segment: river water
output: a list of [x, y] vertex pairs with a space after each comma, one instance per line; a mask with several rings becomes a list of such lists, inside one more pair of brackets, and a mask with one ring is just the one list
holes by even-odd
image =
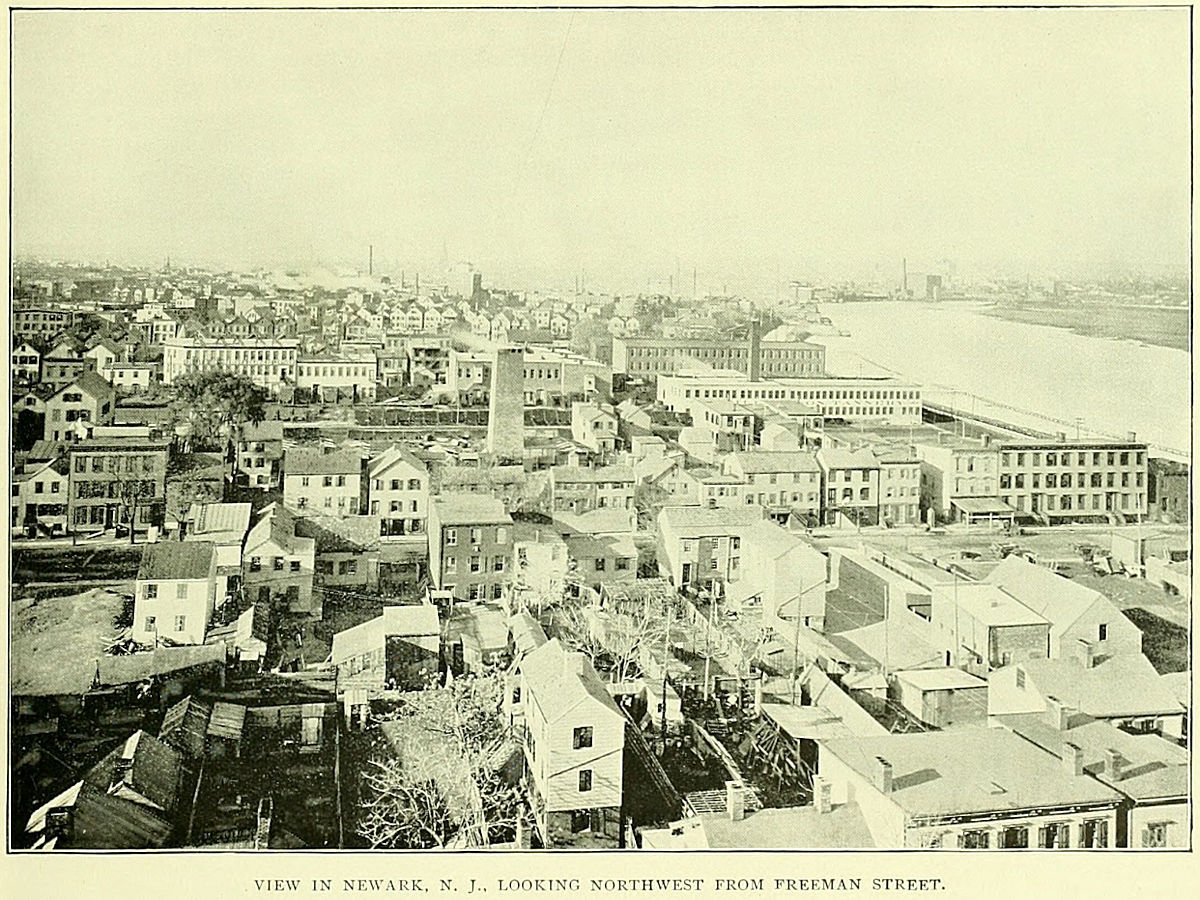
[[[1161, 448], [1185, 453], [1190, 446], [1190, 358], [1184, 351], [1119, 340], [1079, 335], [1061, 328], [1008, 321], [986, 315], [981, 303], [878, 302], [822, 305], [822, 312], [850, 337], [813, 336], [812, 340], [826, 344], [828, 369], [838, 375], [879, 374], [883, 370], [920, 383], [929, 400], [1055, 432], [1124, 436], [1129, 432]], [[1037, 421], [1043, 416], [1057, 421]]]

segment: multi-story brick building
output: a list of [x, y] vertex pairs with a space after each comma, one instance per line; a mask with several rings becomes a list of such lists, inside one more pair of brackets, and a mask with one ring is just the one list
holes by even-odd
[[490, 497], [471, 494], [441, 494], [432, 499], [429, 512], [429, 551], [431, 580], [436, 588], [450, 592], [458, 600], [502, 599], [513, 581], [512, 552], [513, 520], [501, 502]]
[[304, 355], [297, 358], [296, 391], [307, 399], [334, 402], [341, 400], [374, 400], [376, 393], [376, 384], [378, 380], [378, 365], [374, 354], [364, 352], [351, 355]]
[[999, 497], [1018, 512], [1048, 522], [1086, 519], [1105, 519], [1111, 521], [1140, 521], [1149, 513], [1147, 445], [1131, 436], [1129, 440], [998, 440], [994, 442], [999, 458]]
[[128, 524], [132, 511], [134, 531], [144, 531], [151, 525], [162, 526], [165, 514], [166, 472], [169, 453], [169, 441], [118, 439], [90, 439], [74, 443], [68, 450], [70, 465], [68, 511], [68, 528], [74, 532], [92, 532], [113, 528], [120, 524]]
[[48, 339], [70, 327], [74, 316], [73, 311], [45, 306], [21, 306], [13, 309], [13, 330], [15, 335], [40, 337], [44, 339]]
[[728, 474], [739, 477], [744, 483], [741, 493], [747, 504], [753, 503], [764, 508], [772, 519], [785, 522], [794, 512], [815, 522], [819, 518], [821, 506], [821, 470], [814, 453], [802, 451], [748, 451], [728, 455], [722, 460], [723, 470]]
[[859, 525], [874, 525], [879, 523], [880, 465], [874, 454], [869, 449], [851, 450], [823, 448], [816, 455], [821, 468], [824, 495], [823, 516], [825, 524], [837, 524], [842, 517]]

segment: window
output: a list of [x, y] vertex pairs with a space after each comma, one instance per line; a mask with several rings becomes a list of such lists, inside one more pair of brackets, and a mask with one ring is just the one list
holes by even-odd
[[144, 631], [152, 633], [156, 632], [156, 616], [146, 616], [144, 626]]
[[179, 633], [186, 630], [186, 615], [177, 615], [175, 618], [175, 632]]
[[1101, 623], [1098, 627], [1098, 640], [1103, 641], [1107, 640], [1107, 623]]
[[1093, 849], [1108, 847], [1108, 821], [1104, 819], [1085, 820], [1080, 829], [1081, 837], [1080, 846], [1084, 848]]
[[471, 529], [470, 535], [471, 543], [474, 544], [479, 544], [482, 539], [481, 528], [475, 527]]
[[1067, 823], [1054, 823], [1049, 825], [1039, 828], [1038, 837], [1038, 847], [1045, 849], [1060, 849], [1069, 847], [1069, 827]]
[[[507, 542], [507, 529], [503, 526], [497, 527], [496, 538], [496, 542], [499, 544], [503, 544]], [[414, 512], [416, 508], [414, 503]]]
[[589, 792], [592, 788], [592, 770], [588, 769], [584, 769], [579, 772], [578, 780], [579, 792]]
[[188, 585], [185, 583], [178, 583], [176, 586], [176, 599], [182, 600], [188, 598]]
[[578, 749], [589, 748], [593, 746], [593, 726], [580, 726], [573, 729], [573, 749]]
[[150, 600], [158, 598], [158, 585], [153, 583], [146, 586], [146, 599]]
[[332, 476], [324, 476], [322, 482], [324, 487], [333, 487], [333, 480]]
[[492, 597], [494, 600], [498, 600], [502, 599], [503, 593], [503, 586], [500, 584], [494, 584], [492, 588]]
[[306, 487], [310, 486], [310, 480], [308, 476], [301, 476], [301, 486]]
[[615, 570], [622, 571], [628, 570], [629, 566], [629, 559], [621, 557], [614, 560]]
[[990, 842], [990, 833], [986, 830], [969, 830], [961, 833], [959, 837], [959, 846], [963, 849], [988, 849]]
[[1021, 826], [1015, 826], [1003, 829], [1000, 836], [1000, 847], [1004, 849], [1017, 849], [1028, 848], [1029, 831], [1027, 827]]
[[481, 558], [478, 556], [471, 556], [469, 560], [470, 572], [477, 573], [481, 570]]
[[274, 571], [283, 571], [284, 567], [284, 558], [277, 556], [273, 560], [273, 567]]
[[1015, 674], [1016, 686], [1019, 688], [1024, 688], [1026, 683], [1025, 672], [1023, 669], [1018, 667]]
[[444, 570], [446, 574], [456, 574], [457, 570], [457, 558], [453, 556], [450, 556], [445, 559]]
[[261, 569], [261, 561], [260, 557], [255, 556], [250, 558], [250, 572], [259, 572]]
[[446, 546], [457, 546], [457, 531], [453, 528], [446, 529], [445, 542]]
[[1169, 823], [1163, 822], [1149, 823], [1143, 831], [1142, 840], [1142, 846], [1146, 848], [1163, 848], [1168, 846], [1167, 841], [1167, 832]]

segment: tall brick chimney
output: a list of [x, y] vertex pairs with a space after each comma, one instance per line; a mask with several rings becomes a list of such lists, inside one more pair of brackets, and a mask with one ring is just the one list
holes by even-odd
[[756, 315], [750, 322], [750, 359], [746, 369], [751, 381], [758, 381], [762, 376], [762, 322]]
[[486, 450], [500, 461], [523, 462], [524, 450], [524, 411], [523, 350], [517, 347], [502, 347], [497, 350], [496, 359], [493, 365], [490, 391], [488, 428]]

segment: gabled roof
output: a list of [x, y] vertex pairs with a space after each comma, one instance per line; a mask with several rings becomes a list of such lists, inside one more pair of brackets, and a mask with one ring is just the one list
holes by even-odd
[[159, 739], [193, 759], [201, 758], [204, 754], [208, 725], [212, 712], [212, 704], [189, 696], [170, 707], [165, 714], [159, 733]]
[[[1083, 750], [1083, 770], [1104, 784], [1139, 801], [1186, 798], [1188, 794], [1189, 774], [1189, 754], [1186, 749], [1156, 734], [1135, 735], [1122, 730], [1106, 721], [1087, 719], [1064, 730], [1052, 726], [1041, 713], [998, 716], [999, 723], [1052, 754], [1060, 756], [1067, 742]], [[1115, 750], [1123, 762], [1118, 778], [1108, 766], [1108, 753]]]
[[444, 525], [511, 524], [512, 520], [501, 501], [489, 496], [467, 493], [444, 493], [434, 497], [432, 501], [439, 522]]
[[[555, 637], [528, 653], [519, 665], [533, 701], [537, 703], [548, 721], [554, 721], [563, 716], [581, 701], [590, 697], [619, 718], [623, 715], [597, 675], [590, 662], [580, 654], [569, 654]], [[567, 663], [569, 655], [574, 657], [581, 671], [568, 671]]]
[[409, 450], [399, 445], [393, 444], [384, 451], [370, 460], [368, 466], [368, 473], [371, 478], [378, 477], [397, 464], [406, 464], [414, 468], [419, 472], [423, 473], [427, 471], [424, 463]]
[[550, 472], [555, 483], [635, 482], [635, 475], [633, 469], [627, 466], [607, 466], [594, 468], [570, 466], [554, 466]]
[[362, 466], [360, 454], [354, 451], [338, 451], [327, 453], [305, 448], [288, 448], [284, 453], [283, 469], [286, 475], [315, 474], [360, 474]]
[[817, 452], [817, 460], [825, 470], [842, 469], [869, 469], [878, 467], [878, 460], [869, 449], [850, 450], [838, 448], [823, 448]]
[[1008, 730], [973, 726], [953, 730], [837, 739], [822, 741], [822, 753], [831, 753], [871, 783], [881, 758], [892, 766], [892, 789], [888, 797], [912, 817], [962, 816], [1082, 804], [1115, 805], [1122, 799], [1115, 791], [1089, 778], [1072, 776], [1063, 768], [1061, 761]]
[[1104, 595], [1077, 582], [1059, 575], [1046, 568], [1011, 554], [1002, 560], [983, 580], [989, 584], [996, 585], [1028, 607], [1042, 615], [1057, 629], [1066, 629], [1096, 603], [1100, 601], [1111, 604]]
[[296, 519], [296, 535], [314, 539], [316, 553], [362, 552], [378, 549], [380, 541], [380, 516], [363, 515], [346, 517], [318, 516]]
[[207, 541], [189, 542], [159, 542], [145, 545], [137, 577], [138, 581], [159, 580], [185, 580], [206, 579], [210, 575], [216, 545]]
[[731, 462], [736, 461], [746, 474], [799, 473], [805, 472], [818, 473], [822, 470], [818, 464], [816, 454], [802, 451], [760, 451], [734, 452], [729, 458]]
[[93, 398], [98, 399], [115, 392], [111, 384], [95, 372], [90, 370], [84, 372], [73, 381], [56, 392], [52, 397], [57, 397], [67, 391], [78, 391], [89, 394]]
[[1049, 659], [1029, 660], [1019, 664], [1027, 680], [1032, 682], [1043, 697], [1052, 696], [1064, 704], [1096, 718], [1166, 715], [1183, 713], [1183, 709], [1145, 656], [1138, 654], [1112, 657], [1089, 669], [1070, 659]]
[[383, 651], [387, 636], [422, 637], [440, 636], [440, 624], [436, 607], [431, 604], [409, 605], [384, 607], [381, 615], [335, 634], [332, 641], [331, 660], [336, 663], [374, 651]]
[[188, 541], [206, 540], [218, 543], [225, 543], [241, 540], [249, 530], [252, 508], [250, 503], [193, 503], [188, 512], [187, 519], [189, 523]]

